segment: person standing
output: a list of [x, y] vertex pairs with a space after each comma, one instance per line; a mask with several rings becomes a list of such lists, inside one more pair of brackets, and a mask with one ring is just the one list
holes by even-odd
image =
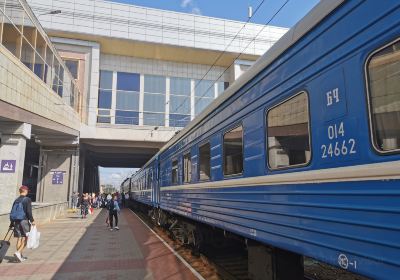
[[14, 201], [12, 208], [10, 212], [10, 229], [13, 228], [14, 230], [14, 235], [17, 239], [16, 247], [16, 251], [14, 255], [19, 262], [24, 262], [27, 258], [23, 257], [22, 253], [27, 243], [27, 235], [30, 231], [30, 227], [35, 225], [34, 219], [32, 215], [32, 205], [31, 199], [27, 195], [30, 189], [26, 186], [21, 186], [19, 189], [20, 196]]
[[[116, 194], [114, 194], [113, 197], [114, 198], [110, 201], [108, 211], [109, 209], [109, 217], [110, 231], [117, 230], [119, 230], [118, 223], [118, 214], [120, 211], [120, 210], [117, 198], [118, 200], [118, 198]], [[115, 227], [113, 227], [113, 224], [115, 218]]]

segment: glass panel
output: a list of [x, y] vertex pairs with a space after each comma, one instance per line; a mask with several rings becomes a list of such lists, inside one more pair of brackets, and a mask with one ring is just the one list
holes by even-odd
[[161, 114], [155, 113], [144, 113], [144, 118], [143, 123], [144, 125], [161, 126], [165, 126], [165, 116], [162, 112]]
[[22, 6], [21, 5], [18, 0], [8, 0], [6, 1], [5, 10], [5, 14], [18, 29], [22, 32], [22, 26], [24, 14], [25, 13]]
[[4, 11], [5, 0], [0, 0], [0, 12], [3, 11]]
[[191, 79], [185, 78], [170, 77], [170, 94], [173, 95], [181, 95], [190, 96], [191, 92]]
[[2, 43], [12, 54], [18, 58], [19, 58], [20, 47], [21, 41], [21, 35], [12, 23], [5, 17], [4, 20]]
[[52, 77], [54, 69], [53, 64], [53, 60], [54, 56], [52, 51], [48, 46], [46, 49], [46, 63], [47, 67], [45, 67], [45, 79], [46, 83], [50, 85], [52, 81]]
[[36, 53], [35, 54], [35, 58], [34, 73], [41, 79], [43, 79], [44, 71], [44, 62], [42, 58]]
[[98, 110], [98, 115], [102, 115], [109, 116], [110, 114], [110, 110]]
[[108, 117], [98, 116], [97, 121], [99, 123], [110, 123], [111, 121], [111, 117]]
[[102, 89], [112, 89], [112, 83], [113, 73], [110, 71], [100, 70], [100, 78], [99, 87]]
[[215, 98], [214, 83], [213, 81], [205, 80], [196, 80], [195, 85], [195, 96], [198, 97], [204, 97]]
[[127, 111], [121, 111], [117, 110], [116, 113], [116, 118], [115, 123], [118, 124], [125, 124], [138, 125], [139, 123], [139, 112]]
[[217, 94], [218, 96], [224, 92], [224, 90], [225, 90], [229, 87], [229, 83], [227, 82], [218, 82], [217, 85]]
[[145, 93], [144, 96], [144, 111], [155, 112], [165, 112], [165, 105], [166, 103], [164, 94], [151, 94]]
[[191, 154], [189, 153], [187, 154], [185, 154], [183, 158], [183, 169], [184, 183], [190, 183], [191, 181], [191, 174], [192, 176], [191, 169]]
[[203, 111], [213, 100], [214, 99], [208, 98], [195, 98], [195, 115], [197, 115]]
[[78, 79], [78, 75], [79, 61], [77, 60], [64, 60], [64, 62], [69, 71], [72, 75], [74, 79]]
[[202, 180], [209, 180], [210, 178], [210, 170], [211, 172], [210, 163], [211, 158], [210, 155], [210, 144], [208, 143], [199, 147], [199, 160], [200, 164], [199, 169], [199, 179]]
[[182, 96], [177, 96], [171, 95], [170, 98], [170, 113], [186, 114], [190, 114], [191, 105], [190, 102], [190, 97]]
[[164, 93], [165, 95], [166, 89], [166, 77], [162, 76], [146, 75], [144, 75], [144, 92], [153, 93]]
[[123, 110], [139, 111], [139, 93], [137, 92], [133, 92], [117, 91], [116, 102], [116, 109]]
[[27, 40], [32, 46], [33, 47], [35, 47], [36, 33], [36, 29], [34, 25], [28, 15], [25, 13], [24, 23], [23, 34], [24, 36]]
[[117, 75], [117, 90], [130, 91], [135, 91], [139, 92], [140, 90], [140, 75], [138, 74], [132, 73], [118, 72]]
[[60, 65], [59, 70], [59, 83], [58, 94], [61, 96], [63, 96], [63, 88], [64, 74], [64, 70], [63, 66]]
[[23, 40], [21, 52], [21, 62], [25, 64], [28, 68], [32, 70], [33, 68], [34, 55], [35, 55], [34, 51], [30, 44], [24, 39]]
[[309, 124], [308, 101], [307, 93], [303, 92], [268, 111], [267, 115], [268, 133], [267, 131], [268, 147], [268, 162], [271, 169], [275, 169], [299, 165], [303, 165], [309, 162], [311, 155], [310, 147]]
[[225, 132], [223, 146], [224, 144], [224, 175], [232, 175], [239, 174], [243, 173], [243, 128], [244, 127], [240, 126], [236, 128], [226, 133]]
[[400, 40], [373, 55], [368, 64], [370, 100], [373, 137], [375, 146], [378, 150], [387, 152], [400, 149]]
[[111, 109], [112, 95], [112, 91], [110, 90], [99, 90], [98, 103], [98, 108]]
[[46, 42], [45, 41], [41, 34], [38, 32], [37, 31], [36, 46], [36, 50], [43, 59], [45, 59]]
[[191, 120], [191, 116], [190, 115], [172, 114], [170, 114], [169, 117], [169, 126], [172, 127], [185, 127], [190, 121]]
[[172, 162], [172, 175], [171, 173], [172, 177], [172, 184], [177, 184], [178, 182], [178, 161], [176, 160]]

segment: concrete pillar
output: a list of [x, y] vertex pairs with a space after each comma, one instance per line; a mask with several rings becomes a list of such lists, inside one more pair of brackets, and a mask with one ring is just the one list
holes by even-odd
[[78, 191], [79, 165], [79, 147], [70, 147], [65, 149], [52, 147], [51, 148], [41, 147], [40, 153], [39, 172], [38, 178], [37, 197], [37, 202], [61, 202], [70, 201], [71, 195], [74, 191]]
[[1, 143], [0, 146], [0, 195], [0, 214], [9, 212], [13, 202], [18, 194], [18, 190], [22, 183], [23, 178], [26, 144], [26, 140], [31, 138], [31, 125], [26, 123], [0, 122]]

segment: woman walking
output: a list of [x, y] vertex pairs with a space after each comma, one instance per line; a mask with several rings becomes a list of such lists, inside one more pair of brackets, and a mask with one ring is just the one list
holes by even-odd
[[[120, 212], [120, 208], [117, 199], [118, 199], [116, 194], [114, 194], [113, 197], [114, 198], [110, 201], [108, 211], [109, 209], [109, 215], [110, 231], [117, 230], [119, 230], [118, 223], [118, 213]], [[114, 228], [113, 224], [115, 218], [115, 226]]]
[[81, 216], [82, 220], [84, 217], [85, 219], [88, 214], [89, 207], [90, 203], [89, 202], [89, 198], [87, 194], [83, 194], [81, 200]]

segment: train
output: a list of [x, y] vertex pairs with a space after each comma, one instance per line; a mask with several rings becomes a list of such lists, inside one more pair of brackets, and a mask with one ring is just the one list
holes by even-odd
[[199, 244], [210, 231], [221, 231], [261, 245], [291, 253], [295, 256], [307, 256], [328, 264], [375, 279], [398, 279], [400, 272], [400, 0], [375, 1], [371, 0], [326, 0], [320, 2], [200, 114], [175, 136], [137, 172], [124, 182], [134, 202], [151, 210], [158, 223], [162, 225], [168, 222], [171, 229], [177, 223], [185, 224], [182, 237], [189, 243]]

